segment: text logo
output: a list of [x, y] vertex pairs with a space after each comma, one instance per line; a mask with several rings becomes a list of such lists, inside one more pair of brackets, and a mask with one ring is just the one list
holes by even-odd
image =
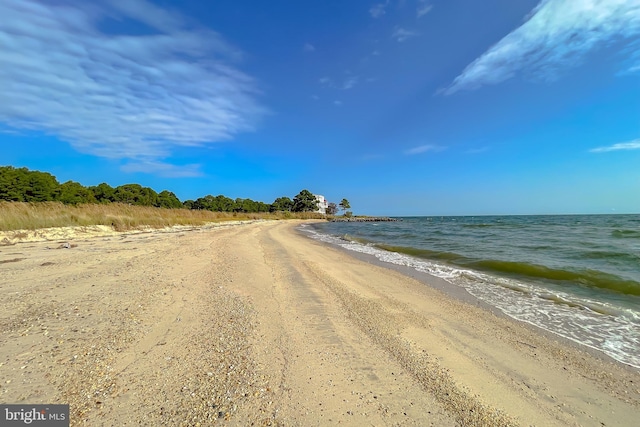
[[26, 426], [49, 427], [69, 427], [69, 405], [52, 405], [10, 404], [0, 404], [0, 426]]

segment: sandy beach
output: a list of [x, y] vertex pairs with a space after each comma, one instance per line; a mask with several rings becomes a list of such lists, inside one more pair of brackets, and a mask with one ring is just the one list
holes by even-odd
[[68, 238], [58, 233], [53, 241], [5, 242], [0, 251], [0, 403], [70, 403], [72, 425], [105, 426], [136, 425], [205, 426], [209, 425], [362, 426], [410, 425], [419, 426], [637, 426], [640, 412], [640, 372], [487, 309], [468, 295], [458, 298], [440, 290], [445, 284], [438, 279], [392, 270], [310, 239], [296, 230], [299, 221], [271, 221], [212, 228]]

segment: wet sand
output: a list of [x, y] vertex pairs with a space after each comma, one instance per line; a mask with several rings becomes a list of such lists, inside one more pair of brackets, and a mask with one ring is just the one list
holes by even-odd
[[339, 425], [414, 425], [635, 426], [640, 408], [640, 373], [497, 314], [468, 298], [458, 298], [441, 291], [435, 278], [413, 277], [351, 256], [299, 234], [295, 221], [255, 223], [215, 228], [88, 237], [0, 246], [0, 401], [4, 403], [70, 403], [73, 425]]

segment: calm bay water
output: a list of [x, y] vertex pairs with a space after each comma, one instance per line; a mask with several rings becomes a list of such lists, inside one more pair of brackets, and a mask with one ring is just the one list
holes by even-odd
[[384, 262], [405, 265], [445, 279], [455, 286], [462, 286], [471, 294], [496, 307], [508, 315], [601, 351], [624, 363], [640, 368], [640, 215], [568, 215], [560, 216], [406, 217], [397, 222], [363, 223], [319, 223], [304, 227], [311, 237], [337, 245], [349, 250], [371, 254]]

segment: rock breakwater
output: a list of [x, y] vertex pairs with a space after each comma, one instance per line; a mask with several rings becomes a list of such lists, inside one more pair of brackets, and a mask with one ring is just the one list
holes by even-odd
[[335, 222], [395, 222], [400, 220], [395, 218], [385, 217], [358, 217], [344, 218], [335, 218], [330, 221]]

